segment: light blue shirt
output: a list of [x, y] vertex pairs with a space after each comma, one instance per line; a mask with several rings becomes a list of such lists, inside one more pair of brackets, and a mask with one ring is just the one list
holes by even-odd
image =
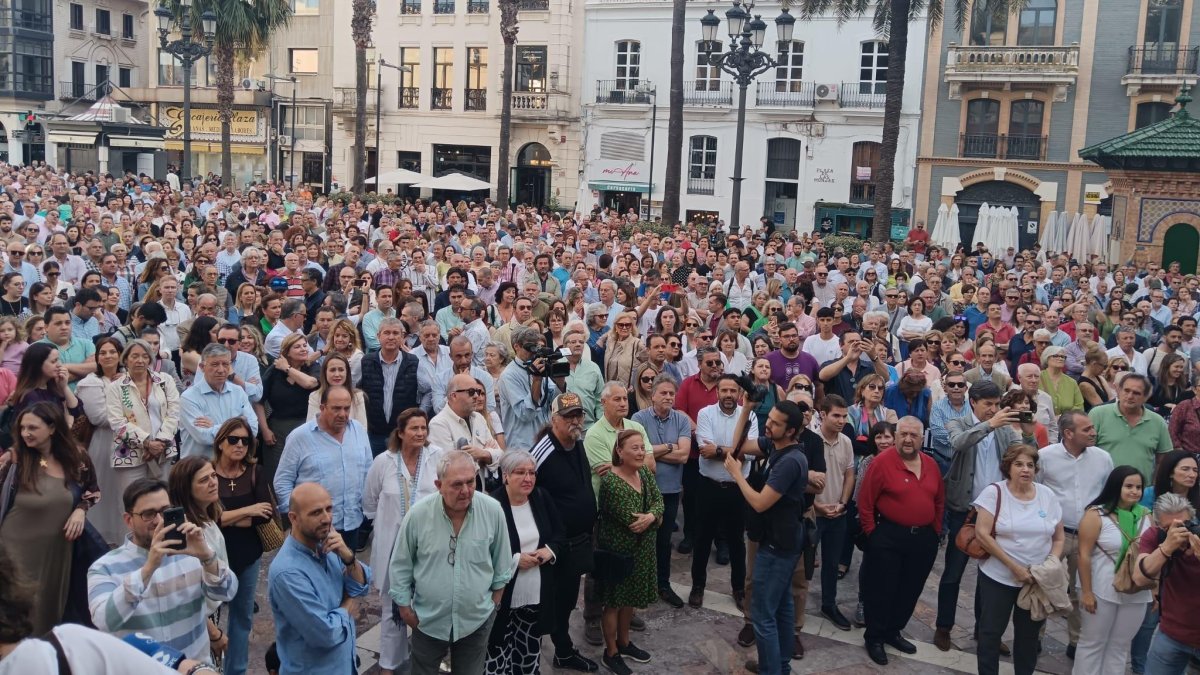
[[930, 414], [930, 428], [932, 439], [931, 443], [933, 451], [942, 459], [948, 461], [952, 458], [953, 454], [950, 447], [949, 435], [946, 426], [949, 421], [969, 417], [972, 413], [969, 403], [964, 399], [961, 410], [955, 410], [948, 398], [941, 398], [932, 406]]
[[534, 438], [539, 430], [549, 421], [551, 401], [560, 393], [555, 384], [548, 378], [542, 378], [540, 402], [536, 403], [532, 400], [531, 377], [520, 360], [514, 359], [501, 374], [498, 383], [500, 394], [500, 416], [504, 428], [507, 447], [517, 449], [528, 449], [533, 447]]
[[[993, 483], [1000, 482], [1005, 480], [1000, 470], [1000, 457], [996, 442], [994, 433], [987, 433], [976, 446], [974, 478], [972, 488], [972, 494], [973, 498], [981, 494], [984, 488]], [[972, 425], [978, 425], [981, 421], [971, 412]]]
[[291, 491], [298, 485], [308, 482], [319, 483], [330, 493], [333, 503], [333, 527], [340, 531], [354, 530], [363, 520], [362, 504], [364, 487], [372, 459], [366, 429], [355, 420], [349, 419], [340, 441], [319, 426], [318, 420], [307, 422], [288, 435], [274, 479], [274, 485], [280, 512], [287, 514]]
[[[472, 365], [470, 369], [469, 374], [483, 383], [486, 399], [486, 407], [489, 412], [495, 411], [496, 405], [494, 392], [495, 381], [485, 369]], [[447, 377], [434, 383], [432, 394], [432, 404], [434, 412], [439, 412], [447, 403], [448, 395], [449, 375]]]
[[[249, 425], [253, 436], [258, 434], [258, 420], [245, 390], [226, 381], [222, 391], [212, 389], [205, 378], [201, 375], [191, 387], [184, 391], [180, 398], [181, 458], [196, 455], [212, 458], [212, 447], [217, 432], [226, 421], [235, 417], [243, 417]], [[211, 421], [211, 426], [204, 428], [196, 426], [196, 420], [202, 417]]]
[[4, 274], [13, 273], [20, 273], [25, 283], [25, 288], [23, 292], [22, 297], [28, 298], [30, 287], [37, 282], [42, 281], [42, 277], [38, 272], [35, 266], [27, 262], [22, 262], [19, 268], [14, 267], [6, 262], [4, 266]]
[[90, 341], [99, 333], [99, 322], [94, 316], [90, 316], [85, 320], [81, 320], [73, 310], [70, 314], [72, 329], [72, 336], [78, 338]]
[[445, 340], [450, 340], [449, 331], [457, 327], [461, 328], [465, 325], [461, 318], [456, 314], [456, 309], [454, 305], [449, 305], [439, 310], [435, 315], [435, 321], [439, 326], [441, 337]]
[[346, 675], [354, 658], [356, 638], [355, 618], [340, 606], [344, 595], [361, 598], [367, 594], [373, 578], [372, 570], [360, 560], [354, 563], [362, 567], [365, 583], [360, 584], [349, 574], [338, 555], [329, 551], [320, 556], [299, 542], [289, 535], [269, 567], [269, 599], [276, 628], [276, 647], [281, 663], [279, 673], [289, 675]]
[[452, 374], [452, 366], [449, 348], [442, 345], [437, 345], [438, 354], [436, 364], [430, 357], [424, 346], [419, 346], [409, 352], [418, 359], [417, 377], [418, 385], [418, 398], [419, 406], [432, 416], [441, 408], [436, 405], [433, 392], [440, 385], [443, 391]]
[[367, 352], [380, 350], [380, 345], [378, 339], [379, 326], [385, 318], [394, 318], [396, 314], [394, 309], [389, 309], [387, 315], [377, 309], [372, 309], [363, 316], [361, 323], [366, 349]]
[[247, 353], [239, 351], [233, 361], [232, 366], [233, 373], [243, 380], [245, 384], [243, 388], [252, 403], [260, 402], [263, 395], [263, 387], [259, 365], [255, 357]]

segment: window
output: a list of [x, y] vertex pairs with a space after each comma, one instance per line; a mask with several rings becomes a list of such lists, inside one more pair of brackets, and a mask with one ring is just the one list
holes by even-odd
[[1000, 0], [978, 0], [974, 5], [971, 16], [970, 44], [976, 46], [1003, 46], [1005, 42], [1008, 16], [1006, 3]]
[[96, 86], [95, 93], [98, 98], [109, 93], [109, 67], [105, 65], [95, 65], [95, 78]]
[[706, 42], [700, 40], [696, 45], [696, 74], [694, 85], [694, 91], [719, 91], [721, 80], [721, 72], [719, 67], [709, 63], [708, 58], [709, 53]]
[[416, 47], [401, 47], [400, 52], [400, 65], [408, 70], [401, 70], [400, 75], [401, 84], [400, 89], [399, 108], [419, 108], [420, 66], [420, 50]]
[[111, 18], [109, 10], [103, 9], [96, 9], [95, 14], [95, 33], [102, 35], [111, 35]]
[[292, 0], [293, 15], [315, 15], [319, 14], [319, 10], [320, 0]]
[[487, 79], [487, 47], [469, 47], [467, 51], [468, 61], [467, 73], [466, 96], [464, 103], [464, 110], [482, 111], [486, 109]]
[[1139, 129], [1165, 120], [1170, 117], [1172, 106], [1170, 103], [1162, 102], [1147, 102], [1138, 104], [1136, 114], [1135, 128]]
[[[305, 139], [319, 141], [323, 141], [325, 132], [325, 110], [323, 106], [297, 106], [296, 110], [295, 139], [300, 140]], [[280, 133], [287, 135], [293, 133], [290, 106], [282, 106], [280, 110], [281, 118], [281, 125]]]
[[879, 41], [862, 42], [859, 77], [860, 94], [886, 94], [886, 87], [888, 60], [888, 48], [887, 43]]
[[467, 7], [467, 14], [487, 14], [489, 10], [488, 0], [468, 0]]
[[1144, 41], [1147, 47], [1155, 46], [1173, 49], [1178, 47], [1180, 33], [1182, 6], [1182, 0], [1149, 0], [1144, 35]]
[[50, 0], [6, 0], [0, 4], [5, 21], [11, 20], [11, 27], [49, 33], [53, 31]]
[[318, 73], [318, 49], [314, 48], [290, 48], [289, 53], [290, 73], [313, 74]]
[[546, 91], [547, 85], [546, 73], [547, 53], [547, 46], [528, 46], [518, 45], [515, 49], [515, 80], [513, 84], [513, 92], [533, 92], [538, 93]]
[[795, 181], [799, 179], [799, 166], [801, 154], [801, 141], [794, 139], [776, 138], [768, 140], [767, 153], [766, 178], [771, 179], [777, 179]]
[[303, 152], [301, 155], [301, 172], [300, 181], [311, 185], [323, 185], [324, 181], [324, 153]]
[[689, 167], [687, 190], [688, 194], [714, 194], [716, 169], [717, 147], [717, 138], [712, 136], [693, 136], [690, 140]]
[[1055, 28], [1057, 9], [1057, 0], [1029, 0], [1028, 4], [1020, 11], [1017, 41], [1019, 45], [1053, 45], [1055, 41]]
[[998, 101], [987, 99], [977, 99], [968, 102], [966, 129], [964, 136], [962, 154], [966, 157], [996, 157], [998, 146], [998, 129], [1000, 105]]
[[443, 175], [448, 172], [457, 171], [486, 181], [490, 180], [491, 147], [484, 146], [433, 145], [433, 175]]
[[797, 93], [801, 91], [804, 60], [804, 42], [794, 41], [789, 43], [780, 43], [777, 59], [778, 66], [775, 70], [775, 92], [788, 92]]
[[[13, 63], [11, 87], [18, 96], [23, 94], [39, 96], [49, 96], [53, 94], [53, 86], [52, 43], [48, 41], [17, 38], [13, 43]], [[0, 66], [7, 76], [7, 68]], [[0, 89], [9, 88], [0, 85]]]
[[852, 150], [850, 197], [849, 202], [857, 204], [873, 204], [875, 199], [876, 177], [880, 161], [881, 143], [868, 141], [854, 143]]
[[403, 169], [420, 173], [421, 169], [421, 153], [416, 151], [397, 151], [397, 167]]
[[636, 41], [626, 40], [616, 42], [616, 79], [615, 90], [634, 90], [640, 81], [640, 43]]
[[410, 15], [421, 15], [421, 0], [402, 0], [401, 5], [401, 14]]
[[76, 30], [80, 31], [84, 30], [83, 7], [81, 4], [71, 3], [69, 8], [70, 16], [69, 28], [72, 30]]
[[71, 61], [71, 72], [72, 76], [70, 94], [74, 98], [82, 98], [87, 91], [86, 82], [86, 63], [78, 61]]
[[455, 5], [454, 0], [434, 0], [434, 14], [455, 14]]
[[436, 109], [452, 109], [452, 87], [454, 79], [454, 52], [453, 48], [434, 47], [433, 51], [434, 65], [431, 108]]
[[118, 86], [122, 88], [128, 88], [132, 87], [131, 80], [131, 68], [121, 67], [118, 72]]
[[1007, 140], [1006, 157], [1013, 159], [1040, 159], [1042, 154], [1042, 138], [1044, 103], [1040, 101], [1028, 99], [1014, 102], [1011, 107], [1009, 132]]
[[122, 39], [131, 40], [135, 39], [134, 28], [134, 17], [130, 14], [122, 14]]

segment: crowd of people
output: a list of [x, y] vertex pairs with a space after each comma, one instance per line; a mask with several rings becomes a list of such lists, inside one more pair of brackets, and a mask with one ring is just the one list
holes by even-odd
[[[381, 597], [381, 672], [496, 674], [538, 673], [547, 634], [555, 669], [625, 673], [655, 660], [656, 645], [638, 611], [660, 601], [677, 610], [704, 607], [711, 562], [729, 567], [733, 601], [746, 618], [735, 642], [756, 650], [746, 669], [776, 675], [806, 654], [801, 635], [812, 580], [823, 619], [841, 631], [863, 626], [866, 653], [876, 664], [917, 650], [904, 634], [937, 557], [945, 558], [937, 592], [935, 646], [950, 651], [956, 624], [973, 630], [978, 672], [996, 674], [1003, 654], [1021, 675], [1035, 670], [1048, 616], [1066, 615], [1075, 673], [1181, 674], [1200, 652], [1194, 589], [1200, 578], [1198, 454], [1200, 450], [1200, 278], [1151, 263], [1116, 266], [1044, 250], [941, 249], [917, 222], [905, 241], [829, 250], [819, 235], [700, 222], [638, 228], [635, 215], [603, 210], [564, 214], [485, 203], [339, 200], [270, 183], [239, 191], [210, 183], [0, 166], [0, 240], [6, 247], [0, 314], [0, 598], [0, 663], [0, 674], [54, 655], [65, 623], [119, 636], [143, 635], [181, 654], [180, 672], [247, 673], [259, 578], [267, 567], [268, 671], [289, 674], [353, 673], [361, 599], [374, 589]], [[973, 618], [957, 614], [965, 570], [978, 564]], [[686, 599], [672, 587], [672, 559], [690, 557]], [[96, 654], [127, 658], [123, 642], [86, 638]], [[837, 596], [859, 554], [854, 597]], [[570, 630], [582, 587], [583, 634]]]

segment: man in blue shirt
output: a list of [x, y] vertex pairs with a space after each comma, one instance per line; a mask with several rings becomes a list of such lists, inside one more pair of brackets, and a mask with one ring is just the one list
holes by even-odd
[[288, 435], [274, 478], [274, 485], [281, 513], [287, 513], [289, 497], [297, 485], [309, 482], [320, 484], [333, 495], [333, 526], [353, 549], [356, 545], [358, 528], [363, 523], [362, 494], [372, 457], [366, 431], [360, 423], [350, 418], [352, 395], [345, 386], [329, 386], [322, 392], [319, 416], [315, 420], [304, 424]]
[[296, 486], [287, 505], [291, 531], [272, 563], [269, 572], [269, 599], [276, 628], [276, 646], [281, 665], [278, 672], [282, 675], [344, 675], [355, 670], [356, 617], [358, 613], [358, 599], [367, 594], [372, 578], [371, 568], [356, 559], [352, 549], [333, 528], [333, 504], [329, 494], [321, 485], [306, 483]]
[[92, 341], [99, 335], [100, 329], [99, 323], [95, 316], [96, 311], [102, 306], [100, 294], [93, 288], [82, 288], [74, 296], [71, 316], [72, 332], [73, 336], [82, 339]]
[[222, 344], [212, 343], [202, 351], [200, 367], [204, 377], [197, 378], [193, 385], [183, 392], [180, 397], [181, 457], [196, 455], [211, 457], [213, 444], [217, 432], [224, 423], [230, 419], [240, 416], [246, 420], [253, 434], [258, 434], [258, 420], [245, 391], [240, 387], [227, 382], [232, 369], [230, 350]]

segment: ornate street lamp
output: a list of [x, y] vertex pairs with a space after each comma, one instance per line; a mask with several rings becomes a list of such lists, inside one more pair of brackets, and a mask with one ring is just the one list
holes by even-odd
[[[740, 208], [746, 105], [748, 86], [757, 76], [778, 65], [762, 48], [766, 38], [767, 25], [760, 15], [752, 15], [754, 0], [734, 0], [730, 9], [725, 12], [729, 41], [728, 51], [723, 51], [718, 35], [721, 21], [710, 8], [701, 19], [703, 43], [708, 63], [733, 76], [739, 90], [731, 214], [729, 222], [731, 230], [740, 229]], [[775, 21], [778, 43], [783, 45], [791, 42], [796, 20], [785, 7]]]
[[[201, 16], [203, 43], [197, 42], [194, 38], [192, 22], [192, 10], [193, 0], [179, 0], [180, 15], [177, 21], [174, 14], [166, 5], [164, 0], [160, 0], [158, 7], [154, 13], [157, 19], [160, 44], [163, 51], [169, 54], [181, 64], [184, 73], [183, 86], [183, 160], [180, 169], [181, 181], [191, 181], [191, 84], [192, 68], [195, 63], [211, 54], [215, 35], [217, 16], [210, 11], [205, 11]], [[176, 28], [181, 36], [175, 40], [169, 40], [168, 36]], [[223, 177], [227, 182], [231, 177]]]

